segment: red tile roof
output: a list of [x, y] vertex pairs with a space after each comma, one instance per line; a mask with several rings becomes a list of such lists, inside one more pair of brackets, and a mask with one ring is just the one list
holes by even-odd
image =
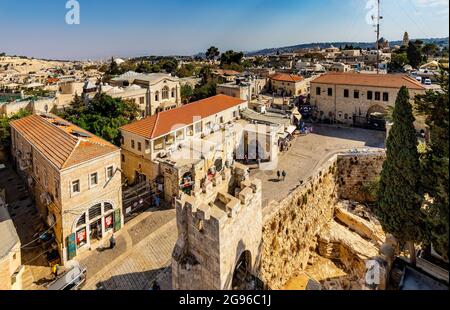
[[224, 95], [218, 95], [208, 98], [182, 106], [181, 107], [159, 113], [136, 122], [124, 126], [119, 129], [150, 139], [158, 138], [168, 133], [191, 124], [198, 120], [205, 118], [241, 104], [245, 102], [244, 100]]
[[419, 82], [408, 76], [403, 74], [371, 74], [349, 73], [327, 73], [313, 80], [311, 83], [332, 84], [341, 85], [362, 86], [366, 86], [390, 88], [401, 88], [402, 86], [406, 86], [410, 89], [421, 90], [426, 90]]
[[271, 81], [272, 80], [286, 82], [299, 82], [303, 80], [304, 79], [300, 76], [296, 75], [279, 73], [280, 74], [274, 74], [270, 76]]
[[[11, 127], [15, 129], [20, 134], [47, 159], [59, 169], [64, 169], [84, 162], [120, 150], [116, 146], [64, 120], [53, 115], [49, 118], [38, 115], [32, 115], [21, 119], [11, 122]], [[79, 132], [89, 137], [79, 138], [70, 133], [74, 131]], [[66, 126], [61, 126], [57, 124], [66, 124]]]

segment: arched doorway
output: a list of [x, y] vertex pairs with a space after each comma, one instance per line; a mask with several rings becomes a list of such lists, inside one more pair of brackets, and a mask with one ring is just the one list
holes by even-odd
[[250, 251], [244, 251], [240, 256], [238, 260], [233, 274], [232, 285], [232, 290], [247, 290], [252, 279], [251, 271], [252, 267], [251, 264], [252, 260], [251, 259], [251, 255]]
[[386, 113], [386, 108], [380, 105], [376, 104], [375, 104], [368, 109], [367, 116], [368, 117], [373, 114], [381, 114], [385, 115]]

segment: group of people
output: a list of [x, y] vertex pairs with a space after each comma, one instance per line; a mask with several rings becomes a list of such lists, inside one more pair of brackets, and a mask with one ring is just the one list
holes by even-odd
[[280, 181], [281, 176], [282, 178], [282, 179], [284, 182], [287, 175], [286, 171], [282, 170], [284, 171], [279, 171], [278, 169], [277, 173], [278, 181]]

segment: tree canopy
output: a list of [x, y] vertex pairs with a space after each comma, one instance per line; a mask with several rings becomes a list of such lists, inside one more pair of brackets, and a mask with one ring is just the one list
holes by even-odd
[[447, 71], [442, 71], [439, 78], [442, 92], [429, 91], [424, 95], [417, 96], [415, 101], [417, 112], [426, 117], [426, 123], [429, 128], [429, 138], [427, 144], [427, 151], [422, 160], [422, 181], [423, 191], [431, 197], [426, 210], [428, 229], [427, 242], [431, 243], [439, 254], [448, 260], [449, 244], [449, 201], [448, 197], [449, 187], [449, 99], [448, 86], [449, 80]]
[[234, 52], [233, 50], [229, 50], [224, 53], [223, 52], [220, 59], [221, 61], [221, 67], [228, 65], [234, 65], [232, 64], [239, 65], [240, 65], [244, 56], [244, 53], [242, 52]]
[[0, 146], [9, 146], [11, 142], [10, 129], [10, 122], [31, 115], [29, 111], [22, 109], [21, 108], [18, 112], [13, 115], [9, 117], [4, 116], [0, 118]]
[[212, 46], [207, 50], [206, 54], [206, 58], [209, 60], [213, 60], [217, 58], [220, 54], [220, 52], [218, 48], [214, 46]]
[[138, 107], [134, 102], [122, 100], [118, 98], [113, 98], [105, 94], [99, 93], [92, 99], [88, 105], [81, 105], [76, 97], [70, 109], [62, 113], [61, 117], [94, 134], [116, 145], [120, 145], [120, 133], [119, 128], [136, 120], [139, 116], [139, 111]]

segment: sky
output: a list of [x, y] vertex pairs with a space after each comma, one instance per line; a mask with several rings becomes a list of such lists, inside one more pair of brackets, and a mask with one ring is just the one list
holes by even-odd
[[[143, 55], [193, 55], [204, 51], [210, 46], [215, 45], [222, 51], [229, 50], [252, 51], [264, 48], [280, 47], [304, 43], [348, 41], [372, 42], [376, 39], [373, 27], [368, 22], [375, 0], [77, 0], [80, 6], [80, 24], [66, 24], [66, 0], [0, 0], [0, 51], [12, 55], [21, 55], [51, 59], [95, 59], [111, 57], [127, 57]], [[391, 41], [401, 40], [405, 31], [413, 38], [445, 37], [449, 36], [449, 0], [382, 0], [382, 36]]]

